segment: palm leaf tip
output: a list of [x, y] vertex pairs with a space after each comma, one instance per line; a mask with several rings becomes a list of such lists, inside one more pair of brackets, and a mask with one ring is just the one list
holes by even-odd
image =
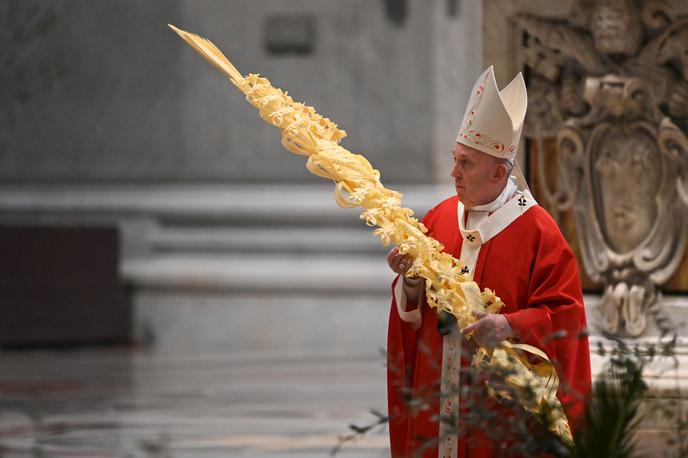
[[209, 40], [192, 33], [182, 30], [171, 24], [167, 25], [188, 44], [198, 52], [223, 73], [227, 75], [236, 84], [244, 79], [243, 75], [236, 68], [222, 52]]

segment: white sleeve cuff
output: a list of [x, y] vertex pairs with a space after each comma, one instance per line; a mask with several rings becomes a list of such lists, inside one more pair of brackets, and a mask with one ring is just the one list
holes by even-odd
[[[399, 277], [393, 292], [397, 306], [397, 308], [400, 318], [413, 326], [414, 330], [416, 330], [420, 327], [422, 320], [420, 302], [415, 310], [406, 311], [407, 305], [407, 296], [404, 290], [403, 283], [403, 276], [399, 275]], [[422, 298], [422, 293], [419, 296], [419, 303]]]

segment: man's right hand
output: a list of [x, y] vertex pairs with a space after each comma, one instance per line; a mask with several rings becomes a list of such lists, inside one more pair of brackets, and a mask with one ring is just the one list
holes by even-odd
[[398, 274], [403, 275], [409, 270], [413, 262], [411, 256], [399, 253], [399, 249], [396, 247], [389, 251], [387, 258], [388, 264], [392, 271]]

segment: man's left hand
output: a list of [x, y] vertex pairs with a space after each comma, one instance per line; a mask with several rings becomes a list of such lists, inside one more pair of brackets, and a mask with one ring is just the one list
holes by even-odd
[[463, 335], [473, 337], [478, 345], [482, 347], [493, 348], [500, 342], [509, 338], [514, 337], [513, 331], [508, 321], [504, 315], [500, 314], [489, 314], [482, 312], [473, 312], [478, 319], [476, 322], [466, 327], [461, 331]]

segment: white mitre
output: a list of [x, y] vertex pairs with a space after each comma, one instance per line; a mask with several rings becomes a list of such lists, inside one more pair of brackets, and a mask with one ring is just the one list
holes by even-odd
[[467, 146], [497, 157], [513, 161], [516, 156], [527, 107], [527, 95], [525, 83], [521, 72], [503, 89], [499, 90], [495, 79], [493, 66], [490, 66], [477, 80], [472, 90], [471, 95], [456, 141]]

